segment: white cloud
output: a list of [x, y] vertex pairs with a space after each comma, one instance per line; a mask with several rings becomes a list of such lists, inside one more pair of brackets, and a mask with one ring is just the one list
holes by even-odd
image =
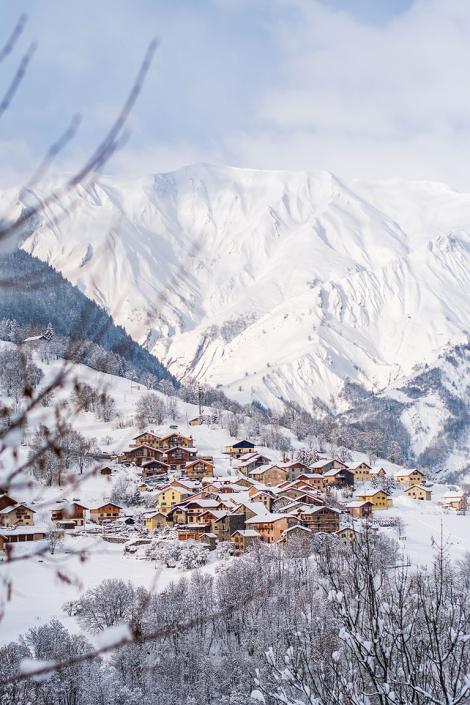
[[465, 163], [467, 150], [470, 146], [470, 100], [469, 96], [470, 36], [470, 4], [454, 0], [417, 0], [409, 10], [380, 26], [368, 25], [343, 12], [332, 11], [314, 0], [293, 0], [280, 3], [290, 8], [289, 21], [280, 23], [275, 27], [283, 54], [283, 69], [276, 81], [260, 98], [252, 132], [232, 136], [229, 145], [239, 162], [280, 168], [328, 168], [346, 176], [384, 177], [398, 175], [414, 178], [438, 178], [462, 185], [470, 183]]

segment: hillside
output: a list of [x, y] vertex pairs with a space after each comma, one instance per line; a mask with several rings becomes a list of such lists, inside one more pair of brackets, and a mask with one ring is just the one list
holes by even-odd
[[[51, 324], [56, 334], [88, 342], [81, 349], [84, 361], [89, 363], [91, 342], [97, 345], [103, 352], [114, 353], [128, 375], [151, 375], [157, 380], [167, 379], [175, 382], [174, 378], [156, 358], [136, 343], [121, 326], [116, 326], [110, 315], [49, 265], [21, 250], [0, 257], [0, 279], [2, 283], [0, 299], [0, 319], [15, 322], [21, 330], [31, 333], [42, 333], [48, 324]], [[16, 335], [10, 324], [0, 328], [0, 337], [14, 340]]]

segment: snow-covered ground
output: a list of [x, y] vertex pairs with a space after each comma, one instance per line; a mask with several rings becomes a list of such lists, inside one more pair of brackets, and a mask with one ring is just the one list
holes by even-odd
[[[124, 556], [122, 544], [107, 543], [98, 536], [74, 537], [70, 536], [55, 556], [47, 555], [7, 566], [4, 562], [0, 567], [0, 577], [12, 577], [12, 592], [1, 626], [1, 641], [8, 641], [32, 626], [56, 616], [65, 621], [70, 628], [78, 628], [74, 621], [61, 611], [64, 602], [76, 598], [82, 590], [95, 585], [105, 578], [121, 578], [155, 590], [162, 590], [172, 580], [178, 579], [184, 573], [175, 569], [156, 569], [150, 561]], [[390, 510], [375, 513], [377, 517], [398, 516], [404, 523], [403, 549], [413, 563], [429, 562], [432, 558], [432, 542], [440, 540], [441, 528], [450, 555], [457, 559], [470, 549], [470, 515], [462, 516], [442, 510], [438, 503], [445, 489], [444, 485], [434, 485], [432, 502], [419, 502], [406, 498], [398, 489], [393, 498], [393, 506]], [[46, 520], [49, 515], [49, 508], [57, 497], [77, 498], [89, 508], [110, 498], [113, 479], [98, 475], [83, 479], [77, 489], [45, 488], [35, 483], [29, 488], [25, 487], [17, 497], [21, 500], [31, 502], [37, 511], [36, 521]], [[189, 426], [188, 421], [197, 414], [197, 407], [178, 400], [178, 419], [174, 423], [183, 434], [192, 435], [199, 453], [214, 456], [217, 475], [227, 475], [233, 471], [230, 462], [222, 452], [225, 445], [233, 441], [227, 431], [217, 426]], [[126, 379], [97, 372], [87, 367], [76, 365], [60, 395], [69, 395], [73, 377], [108, 391], [116, 400], [121, 419], [132, 417], [139, 397], [147, 391], [142, 385], [138, 390], [135, 384]], [[108, 423], [98, 420], [92, 412], [82, 412], [74, 417], [73, 426], [84, 434], [97, 439], [99, 445], [109, 452], [124, 450], [139, 430], [133, 426], [118, 429], [116, 420]], [[38, 361], [44, 372], [46, 381], [58, 372], [62, 363], [58, 361], [47, 365]], [[278, 451], [259, 447], [259, 451], [276, 461], [282, 457]], [[390, 475], [399, 467], [379, 459], [376, 464], [384, 467]], [[53, 412], [52, 408], [40, 408], [40, 417], [48, 419]], [[368, 458], [364, 454], [354, 453], [352, 458], [358, 463]], [[156, 433], [168, 432], [170, 421], [163, 426], [154, 428]], [[82, 563], [76, 555], [81, 549], [87, 553], [87, 560]], [[205, 570], [214, 570], [216, 566], [213, 556]], [[57, 574], [59, 569], [71, 582], [60, 579]], [[301, 446], [286, 429], [295, 447]], [[396, 529], [383, 529], [396, 538]], [[134, 473], [132, 469], [120, 469], [118, 473]], [[102, 446], [104, 437], [109, 437], [109, 445]], [[20, 450], [26, 457], [27, 445]], [[239, 437], [243, 437], [245, 430], [241, 427]]]

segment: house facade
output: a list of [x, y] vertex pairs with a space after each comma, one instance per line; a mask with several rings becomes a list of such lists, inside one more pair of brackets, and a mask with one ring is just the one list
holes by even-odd
[[90, 519], [98, 524], [102, 524], [104, 520], [114, 520], [120, 517], [122, 511], [121, 507], [111, 502], [109, 502], [104, 504], [90, 510]]

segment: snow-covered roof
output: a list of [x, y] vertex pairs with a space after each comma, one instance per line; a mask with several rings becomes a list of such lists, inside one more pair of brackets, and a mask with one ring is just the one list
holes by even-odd
[[359, 492], [357, 493], [358, 497], [368, 496], [372, 496], [378, 493], [378, 492], [382, 492], [388, 495], [390, 493], [384, 489], [379, 487], [375, 487], [369, 483], [365, 483]]
[[298, 531], [300, 530], [310, 534], [312, 533], [311, 529], [310, 529], [299, 524], [292, 526], [284, 530], [283, 533], [285, 535], [292, 531]]
[[18, 503], [14, 505], [3, 508], [5, 509], [0, 510], [0, 514], [8, 514], [12, 512], [21, 507], [22, 507], [34, 513], [35, 513], [35, 510], [23, 503]]
[[348, 508], [359, 508], [363, 507], [368, 504], [372, 504], [371, 503], [365, 500], [353, 500], [345, 505], [347, 509]]
[[329, 459], [323, 458], [316, 461], [310, 465], [310, 468], [320, 468], [324, 467], [327, 463], [333, 462], [333, 459]]
[[245, 525], [246, 524], [273, 523], [279, 520], [287, 518], [285, 514], [281, 513], [267, 513], [263, 514], [259, 514], [245, 521]]
[[340, 514], [340, 510], [337, 509], [332, 507], [326, 506], [308, 506], [308, 508], [304, 509], [302, 509], [302, 514], [313, 514], [322, 511], [326, 509], [335, 513]]
[[251, 529], [240, 529], [235, 531], [232, 535], [237, 534], [247, 538], [254, 538], [259, 537], [259, 533], [255, 530]]
[[420, 470], [416, 468], [410, 469], [406, 469], [404, 468], [394, 473], [394, 477], [407, 477], [416, 472], [422, 475], [424, 475], [424, 473]]

